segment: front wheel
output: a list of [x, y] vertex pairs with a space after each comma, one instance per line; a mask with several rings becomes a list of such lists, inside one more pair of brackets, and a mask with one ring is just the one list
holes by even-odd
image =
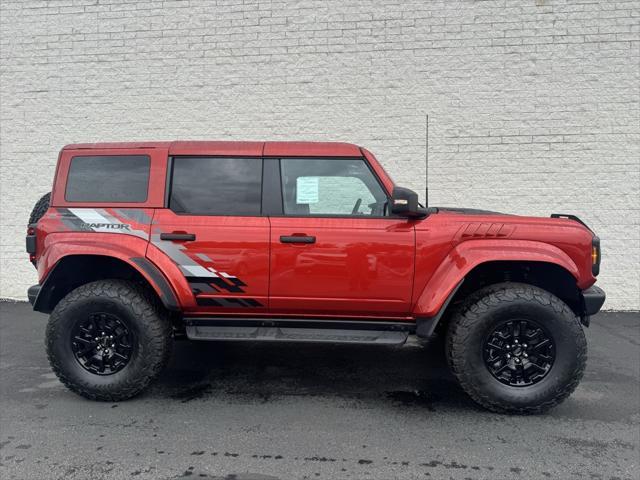
[[135, 396], [148, 386], [159, 374], [168, 361], [172, 346], [171, 323], [159, 305], [143, 288], [133, 283], [119, 280], [102, 280], [83, 285], [72, 291], [59, 302], [50, 316], [46, 332], [46, 344], [49, 361], [54, 372], [65, 386], [76, 393], [90, 399], [109, 401], [121, 401]]
[[473, 294], [454, 315], [448, 330], [446, 346], [449, 366], [462, 387], [474, 401], [492, 411], [525, 414], [540, 413], [560, 403], [574, 391], [582, 377], [586, 364], [587, 351], [585, 335], [575, 315], [567, 305], [551, 293], [528, 284], [504, 283], [487, 287]]

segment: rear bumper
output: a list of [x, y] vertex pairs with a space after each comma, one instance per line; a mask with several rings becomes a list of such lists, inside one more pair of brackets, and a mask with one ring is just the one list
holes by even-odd
[[34, 285], [30, 287], [29, 286], [27, 293], [28, 299], [31, 305], [34, 306], [41, 289], [41, 285]]
[[605, 301], [606, 297], [605, 292], [600, 288], [595, 285], [581, 292], [583, 303], [584, 312], [586, 316], [590, 316], [595, 314], [599, 312]]

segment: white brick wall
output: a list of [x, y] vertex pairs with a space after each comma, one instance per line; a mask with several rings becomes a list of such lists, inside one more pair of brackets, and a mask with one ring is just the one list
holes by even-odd
[[430, 186], [432, 204], [465, 206], [547, 216], [552, 212], [577, 213], [601, 235], [604, 255], [600, 284], [608, 293], [608, 309], [640, 309], [640, 140], [639, 41], [640, 5], [638, 1], [541, 0], [513, 1], [265, 1], [259, 0], [176, 1], [85, 0], [2, 1], [1, 20], [1, 269], [0, 297], [22, 298], [36, 278], [23, 250], [25, 223], [34, 200], [50, 188], [58, 150], [65, 143], [154, 139], [295, 139], [351, 141], [372, 149], [399, 183], [423, 191], [424, 113], [430, 113]]

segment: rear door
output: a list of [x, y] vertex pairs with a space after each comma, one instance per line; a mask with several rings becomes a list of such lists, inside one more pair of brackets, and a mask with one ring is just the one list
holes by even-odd
[[252, 312], [266, 312], [268, 304], [269, 257], [269, 219], [261, 215], [262, 169], [262, 158], [250, 157], [177, 156], [171, 160], [170, 185], [166, 208], [155, 213], [150, 249], [157, 249], [171, 258], [187, 281], [191, 291], [192, 301], [186, 307], [187, 313], [208, 314], [246, 314]]
[[282, 158], [277, 166], [276, 181], [281, 184], [282, 206], [281, 214], [271, 216], [271, 258], [270, 301], [271, 313], [331, 316], [403, 317], [409, 315], [414, 273], [415, 238], [413, 224], [403, 218], [394, 218], [387, 215], [388, 195], [363, 158]]

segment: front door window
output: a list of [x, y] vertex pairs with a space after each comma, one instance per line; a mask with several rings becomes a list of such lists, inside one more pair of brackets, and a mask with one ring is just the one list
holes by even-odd
[[362, 159], [282, 159], [281, 164], [284, 214], [292, 216], [385, 216], [387, 197], [373, 174]]

